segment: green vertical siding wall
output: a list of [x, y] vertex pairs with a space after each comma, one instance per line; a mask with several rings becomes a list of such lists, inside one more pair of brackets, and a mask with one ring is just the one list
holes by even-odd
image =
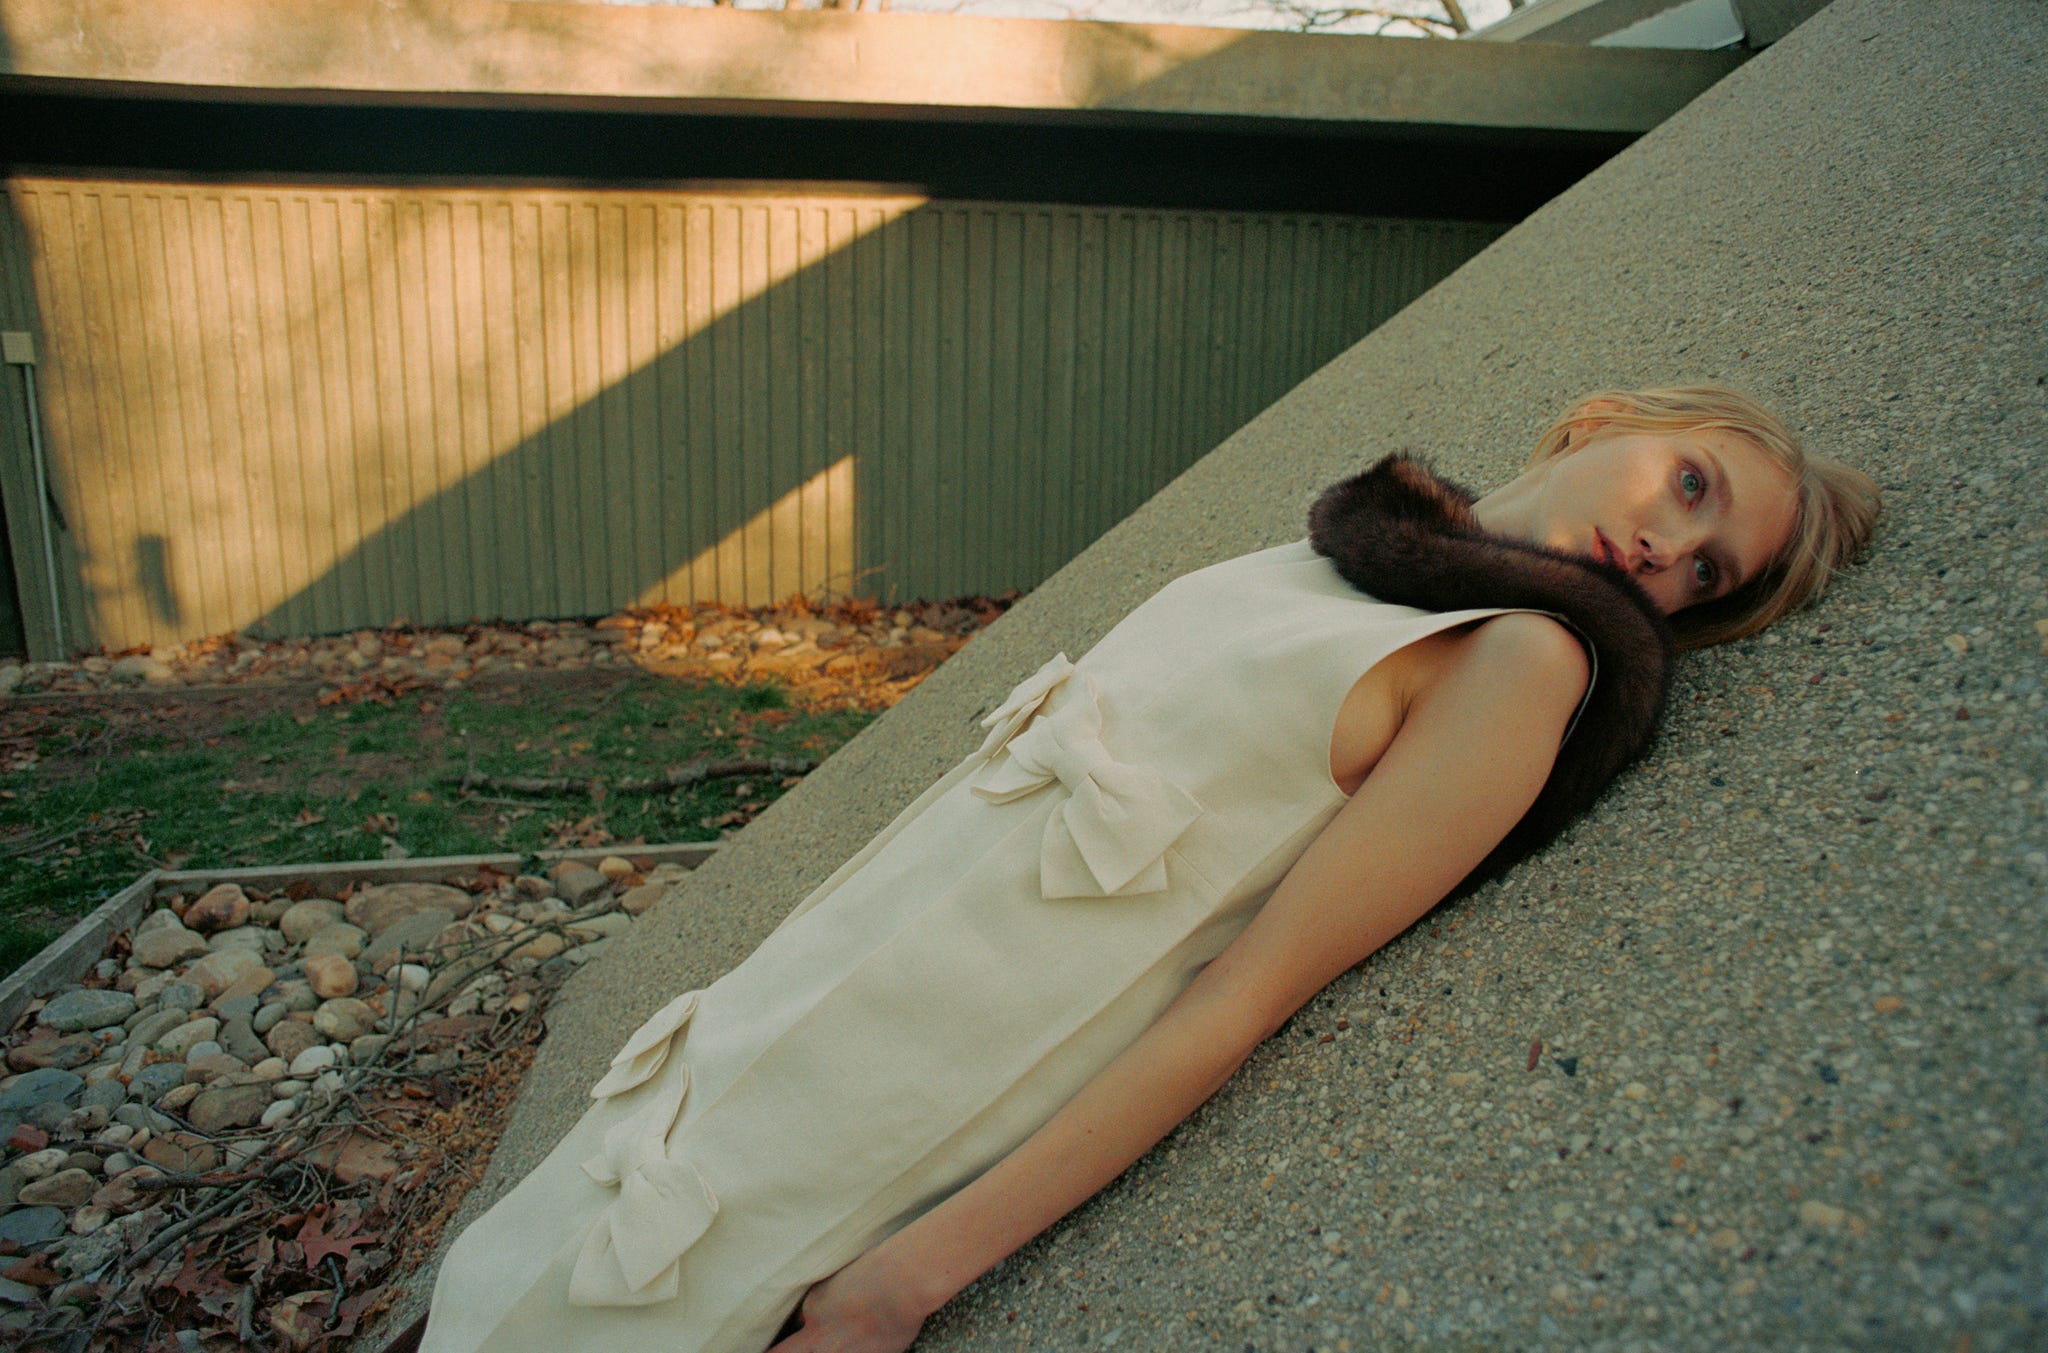
[[[1472, 255], [1505, 228], [1488, 224], [755, 193], [270, 186], [21, 178], [8, 185], [17, 235], [0, 241], [0, 308], [31, 307], [42, 340], [44, 420], [58, 497], [67, 511], [68, 637], [117, 648], [239, 629], [313, 633], [374, 624], [589, 614], [653, 600], [763, 602], [803, 590], [934, 596], [1032, 585], [1279, 395]], [[48, 646], [24, 431], [17, 414], [0, 432], [0, 479], [32, 644]]]

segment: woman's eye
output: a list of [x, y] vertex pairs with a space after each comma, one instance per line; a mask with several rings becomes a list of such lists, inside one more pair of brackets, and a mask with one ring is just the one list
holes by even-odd
[[1712, 561], [1704, 556], [1695, 558], [1693, 565], [1696, 585], [1701, 591], [1712, 592], [1719, 572]]
[[1697, 500], [1704, 492], [1707, 486], [1705, 478], [1696, 470], [1687, 468], [1682, 470], [1680, 482], [1684, 496], [1688, 502]]

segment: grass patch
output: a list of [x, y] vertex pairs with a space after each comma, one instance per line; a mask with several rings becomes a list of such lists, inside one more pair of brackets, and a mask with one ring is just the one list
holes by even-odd
[[0, 971], [11, 972], [92, 907], [151, 867], [198, 868], [376, 858], [395, 845], [416, 856], [715, 839], [773, 801], [788, 786], [771, 778], [715, 780], [672, 795], [526, 796], [459, 794], [455, 783], [471, 767], [487, 775], [613, 781], [669, 774], [694, 761], [827, 756], [874, 717], [875, 710], [812, 707], [781, 685], [679, 681], [642, 673], [540, 673], [514, 684], [414, 693], [390, 702], [324, 710], [303, 693], [61, 703], [19, 697], [0, 714]]

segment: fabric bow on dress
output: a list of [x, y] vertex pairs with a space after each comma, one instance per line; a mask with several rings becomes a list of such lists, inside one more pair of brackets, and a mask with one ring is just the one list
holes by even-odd
[[[666, 1139], [690, 1087], [689, 1068], [681, 1065], [657, 1099], [610, 1128], [600, 1152], [581, 1164], [590, 1179], [619, 1189], [619, 1196], [598, 1216], [585, 1233], [570, 1278], [569, 1303], [580, 1306], [631, 1306], [671, 1299], [678, 1288], [677, 1260], [709, 1227], [718, 1210], [718, 1201], [693, 1165], [666, 1155]], [[697, 991], [681, 996], [641, 1026], [614, 1059], [609, 1072], [591, 1091], [592, 1098], [606, 1098], [638, 1088], [661, 1071], [697, 1006]]]
[[[992, 730], [980, 751], [992, 761], [971, 791], [990, 802], [1007, 803], [1059, 783], [1069, 794], [1047, 820], [1041, 844], [1041, 890], [1045, 899], [1136, 895], [1166, 888], [1165, 852], [1203, 811], [1193, 796], [1154, 770], [1114, 760], [1102, 743], [1102, 715], [1095, 685], [1060, 653], [1019, 686], [981, 725]], [[1069, 688], [1063, 699], [1052, 698], [1063, 686]]]

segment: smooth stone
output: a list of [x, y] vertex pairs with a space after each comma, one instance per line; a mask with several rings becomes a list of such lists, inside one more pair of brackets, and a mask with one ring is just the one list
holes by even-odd
[[186, 973], [186, 979], [202, 988], [208, 998], [219, 997], [230, 987], [257, 974], [267, 972], [259, 955], [245, 950], [231, 949], [211, 953], [197, 960]]
[[377, 936], [394, 923], [423, 911], [444, 909], [454, 917], [466, 917], [475, 905], [475, 899], [461, 889], [434, 883], [393, 883], [363, 889], [348, 900], [345, 907], [347, 922]]
[[252, 1029], [258, 1036], [267, 1035], [272, 1028], [289, 1013], [289, 1009], [283, 1002], [271, 1001], [258, 1009], [252, 1018]]
[[252, 1017], [260, 1004], [259, 998], [255, 993], [239, 995], [214, 1001], [211, 1010], [213, 1014], [225, 1021], [230, 1021], [241, 1018]]
[[[27, 1306], [40, 1300], [37, 1290], [14, 1280], [0, 1277], [0, 1305]], [[14, 1329], [14, 1333], [22, 1332]]]
[[[178, 1126], [174, 1120], [152, 1108], [132, 1101], [116, 1111], [116, 1120], [139, 1131], [146, 1130], [155, 1133], [173, 1130]], [[141, 1151], [147, 1143], [135, 1148]], [[182, 1077], [182, 1066], [179, 1070]]]
[[29, 1182], [15, 1165], [10, 1165], [0, 1169], [0, 1214], [17, 1205], [19, 1189]]
[[389, 1035], [374, 1033], [362, 1035], [349, 1043], [349, 1062], [354, 1065], [364, 1065], [375, 1061], [391, 1041]]
[[378, 932], [362, 952], [362, 961], [374, 971], [380, 971], [392, 960], [402, 954], [410, 958], [436, 950], [439, 936], [457, 917], [447, 908], [434, 907], [418, 910], [392, 922]]
[[257, 1122], [271, 1102], [270, 1090], [264, 1085], [235, 1085], [207, 1089], [194, 1099], [186, 1116], [196, 1129], [210, 1134], [234, 1127], [241, 1127]]
[[293, 904], [278, 918], [277, 927], [288, 943], [300, 945], [327, 926], [346, 922], [345, 909], [339, 901], [315, 897]]
[[64, 1212], [56, 1206], [32, 1207], [19, 1207], [0, 1216], [0, 1241], [12, 1241], [24, 1247], [44, 1243], [64, 1233]]
[[22, 1112], [44, 1104], [67, 1102], [84, 1087], [84, 1078], [73, 1072], [56, 1067], [47, 1067], [26, 1072], [16, 1078], [4, 1089], [0, 1089], [0, 1113]]
[[522, 959], [536, 962], [550, 958], [562, 952], [568, 945], [562, 934], [552, 931], [541, 931], [524, 943], [516, 947], [506, 956], [510, 959]]
[[406, 963], [399, 966], [393, 975], [399, 987], [406, 992], [421, 992], [427, 987], [431, 979], [431, 972], [427, 967], [418, 964]]
[[[134, 1168], [139, 1163], [138, 1159], [125, 1151], [116, 1151], [109, 1154], [104, 1163], [104, 1172], [111, 1178]], [[100, 1201], [96, 1194], [95, 1201]]]
[[265, 1038], [265, 1044], [272, 1053], [290, 1063], [308, 1049], [322, 1043], [321, 1036], [310, 1023], [288, 1019], [276, 1025]]
[[339, 1057], [335, 1049], [326, 1044], [317, 1044], [304, 1050], [290, 1062], [289, 1073], [292, 1078], [301, 1079], [316, 1074], [334, 1066]]
[[276, 1081], [288, 1074], [288, 1064], [284, 1059], [274, 1056], [268, 1056], [251, 1065], [251, 1072], [269, 1081]]
[[134, 1075], [129, 1084], [130, 1096], [144, 1105], [153, 1103], [163, 1094], [183, 1082], [185, 1068], [178, 1062], [159, 1062], [145, 1067]]
[[48, 1147], [21, 1156], [12, 1165], [19, 1172], [24, 1182], [43, 1180], [61, 1169], [70, 1153], [64, 1147]]
[[206, 1016], [186, 1021], [158, 1039], [155, 1045], [158, 1050], [168, 1056], [184, 1058], [196, 1045], [216, 1039], [221, 1024], [217, 1018]]
[[281, 918], [294, 904], [290, 897], [278, 896], [266, 901], [252, 901], [251, 919], [253, 924], [259, 924], [274, 929]]
[[88, 1202], [74, 1211], [69, 1220], [68, 1227], [73, 1234], [83, 1235], [95, 1232], [107, 1223], [111, 1216], [109, 1209]]
[[151, 912], [138, 923], [133, 932], [136, 938], [169, 927], [185, 928], [183, 922], [176, 912], [168, 907], [159, 907]]
[[92, 1033], [61, 1035], [46, 1027], [40, 1027], [28, 1040], [7, 1050], [6, 1065], [13, 1070], [26, 1071], [53, 1067], [68, 1070], [91, 1062], [99, 1052], [99, 1042]]
[[556, 867], [550, 874], [556, 893], [571, 906], [579, 906], [590, 899], [606, 892], [612, 887], [612, 881], [596, 870], [580, 864], [564, 863]]
[[231, 1169], [240, 1169], [261, 1153], [267, 1143], [251, 1137], [230, 1141], [224, 1144], [224, 1154], [227, 1166]]
[[226, 1003], [231, 1005], [244, 998], [254, 998], [274, 981], [275, 975], [271, 969], [259, 963], [257, 967], [226, 985], [215, 997], [215, 1005]]
[[137, 967], [126, 970], [118, 980], [122, 989], [129, 990], [143, 1006], [154, 1006], [160, 1003], [160, 993], [177, 978], [173, 973]]
[[64, 1163], [64, 1169], [81, 1169], [90, 1174], [98, 1174], [102, 1168], [101, 1159], [95, 1152], [75, 1149], [69, 1152]]
[[209, 890], [187, 908], [183, 920], [188, 929], [210, 934], [229, 931], [247, 926], [251, 911], [250, 901], [241, 886], [231, 883], [223, 883]]
[[121, 1065], [130, 1050], [125, 1043], [116, 1042], [110, 1044], [103, 1050], [99, 1061], [78, 1071], [89, 1087], [119, 1073]]
[[173, 1173], [198, 1173], [216, 1168], [220, 1159], [218, 1150], [202, 1139], [183, 1132], [173, 1131], [153, 1137], [143, 1149], [143, 1155], [151, 1163]]
[[181, 978], [164, 986], [157, 998], [160, 1005], [167, 1010], [195, 1011], [205, 1005], [208, 995], [198, 984]]
[[290, 1118], [297, 1112], [298, 1102], [296, 1098], [275, 1099], [262, 1112], [258, 1124], [264, 1128], [270, 1128]]
[[92, 1134], [105, 1127], [111, 1119], [111, 1111], [103, 1104], [69, 1110], [63, 1113], [55, 1129], [63, 1140], [74, 1140]]
[[186, 1022], [189, 1017], [188, 1012], [178, 1009], [160, 1009], [145, 1015], [128, 1030], [128, 1041], [131, 1047], [147, 1047], [153, 1045], [171, 1030]]
[[67, 1208], [76, 1207], [88, 1201], [100, 1185], [94, 1176], [82, 1169], [73, 1168], [62, 1170], [43, 1179], [33, 1181], [23, 1186], [18, 1195], [19, 1204], [32, 1207], [43, 1206]]
[[117, 1078], [109, 1078], [87, 1086], [79, 1100], [81, 1107], [103, 1107], [110, 1110], [127, 1100], [129, 1091]]
[[47, 1003], [39, 1014], [39, 1021], [63, 1032], [73, 1033], [94, 1030], [124, 1023], [137, 1010], [137, 1002], [132, 995], [116, 991], [79, 989], [63, 993]]
[[313, 1080], [312, 1093], [331, 1096], [342, 1089], [345, 1082], [339, 1071], [331, 1070], [322, 1072]]
[[298, 1097], [309, 1088], [308, 1081], [297, 1079], [283, 1079], [273, 1083], [271, 1087], [273, 1099], [289, 1099]]
[[205, 1087], [189, 1080], [167, 1092], [158, 1100], [158, 1106], [167, 1113], [180, 1113]]
[[325, 927], [304, 941], [303, 955], [307, 958], [322, 955], [333, 955], [351, 960], [361, 953], [368, 938], [367, 932], [351, 924], [341, 923]]
[[153, 968], [164, 969], [206, 953], [207, 947], [205, 939], [182, 926], [162, 927], [146, 935], [136, 935], [130, 953], [135, 961]]
[[378, 1014], [365, 1002], [349, 996], [327, 1001], [314, 1013], [314, 1028], [332, 1040], [345, 1042], [373, 1030]]
[[221, 1054], [224, 1050], [217, 1038], [202, 1041], [191, 1046], [185, 1053], [185, 1060], [189, 1063], [197, 1058]]
[[270, 932], [256, 926], [245, 926], [219, 932], [211, 936], [207, 942], [208, 952], [219, 953], [234, 949], [243, 950], [260, 955], [266, 946], [266, 937]]
[[309, 983], [299, 977], [280, 979], [262, 994], [266, 1002], [283, 1004], [288, 1012], [309, 1012], [317, 1008], [321, 999], [313, 992]]
[[337, 954], [311, 954], [303, 960], [304, 976], [315, 994], [324, 1000], [354, 995], [358, 987], [358, 974], [353, 962]]
[[620, 899], [620, 906], [630, 916], [639, 916], [655, 904], [668, 890], [667, 885], [647, 883], [628, 890]]
[[188, 1057], [186, 1064], [186, 1083], [205, 1085], [222, 1077], [248, 1071], [248, 1066], [244, 1061], [224, 1052]]
[[221, 1031], [220, 1041], [224, 1050], [244, 1063], [251, 1066], [264, 1060], [271, 1055], [263, 1042], [255, 1033], [250, 1018], [245, 1016], [229, 1020]]

